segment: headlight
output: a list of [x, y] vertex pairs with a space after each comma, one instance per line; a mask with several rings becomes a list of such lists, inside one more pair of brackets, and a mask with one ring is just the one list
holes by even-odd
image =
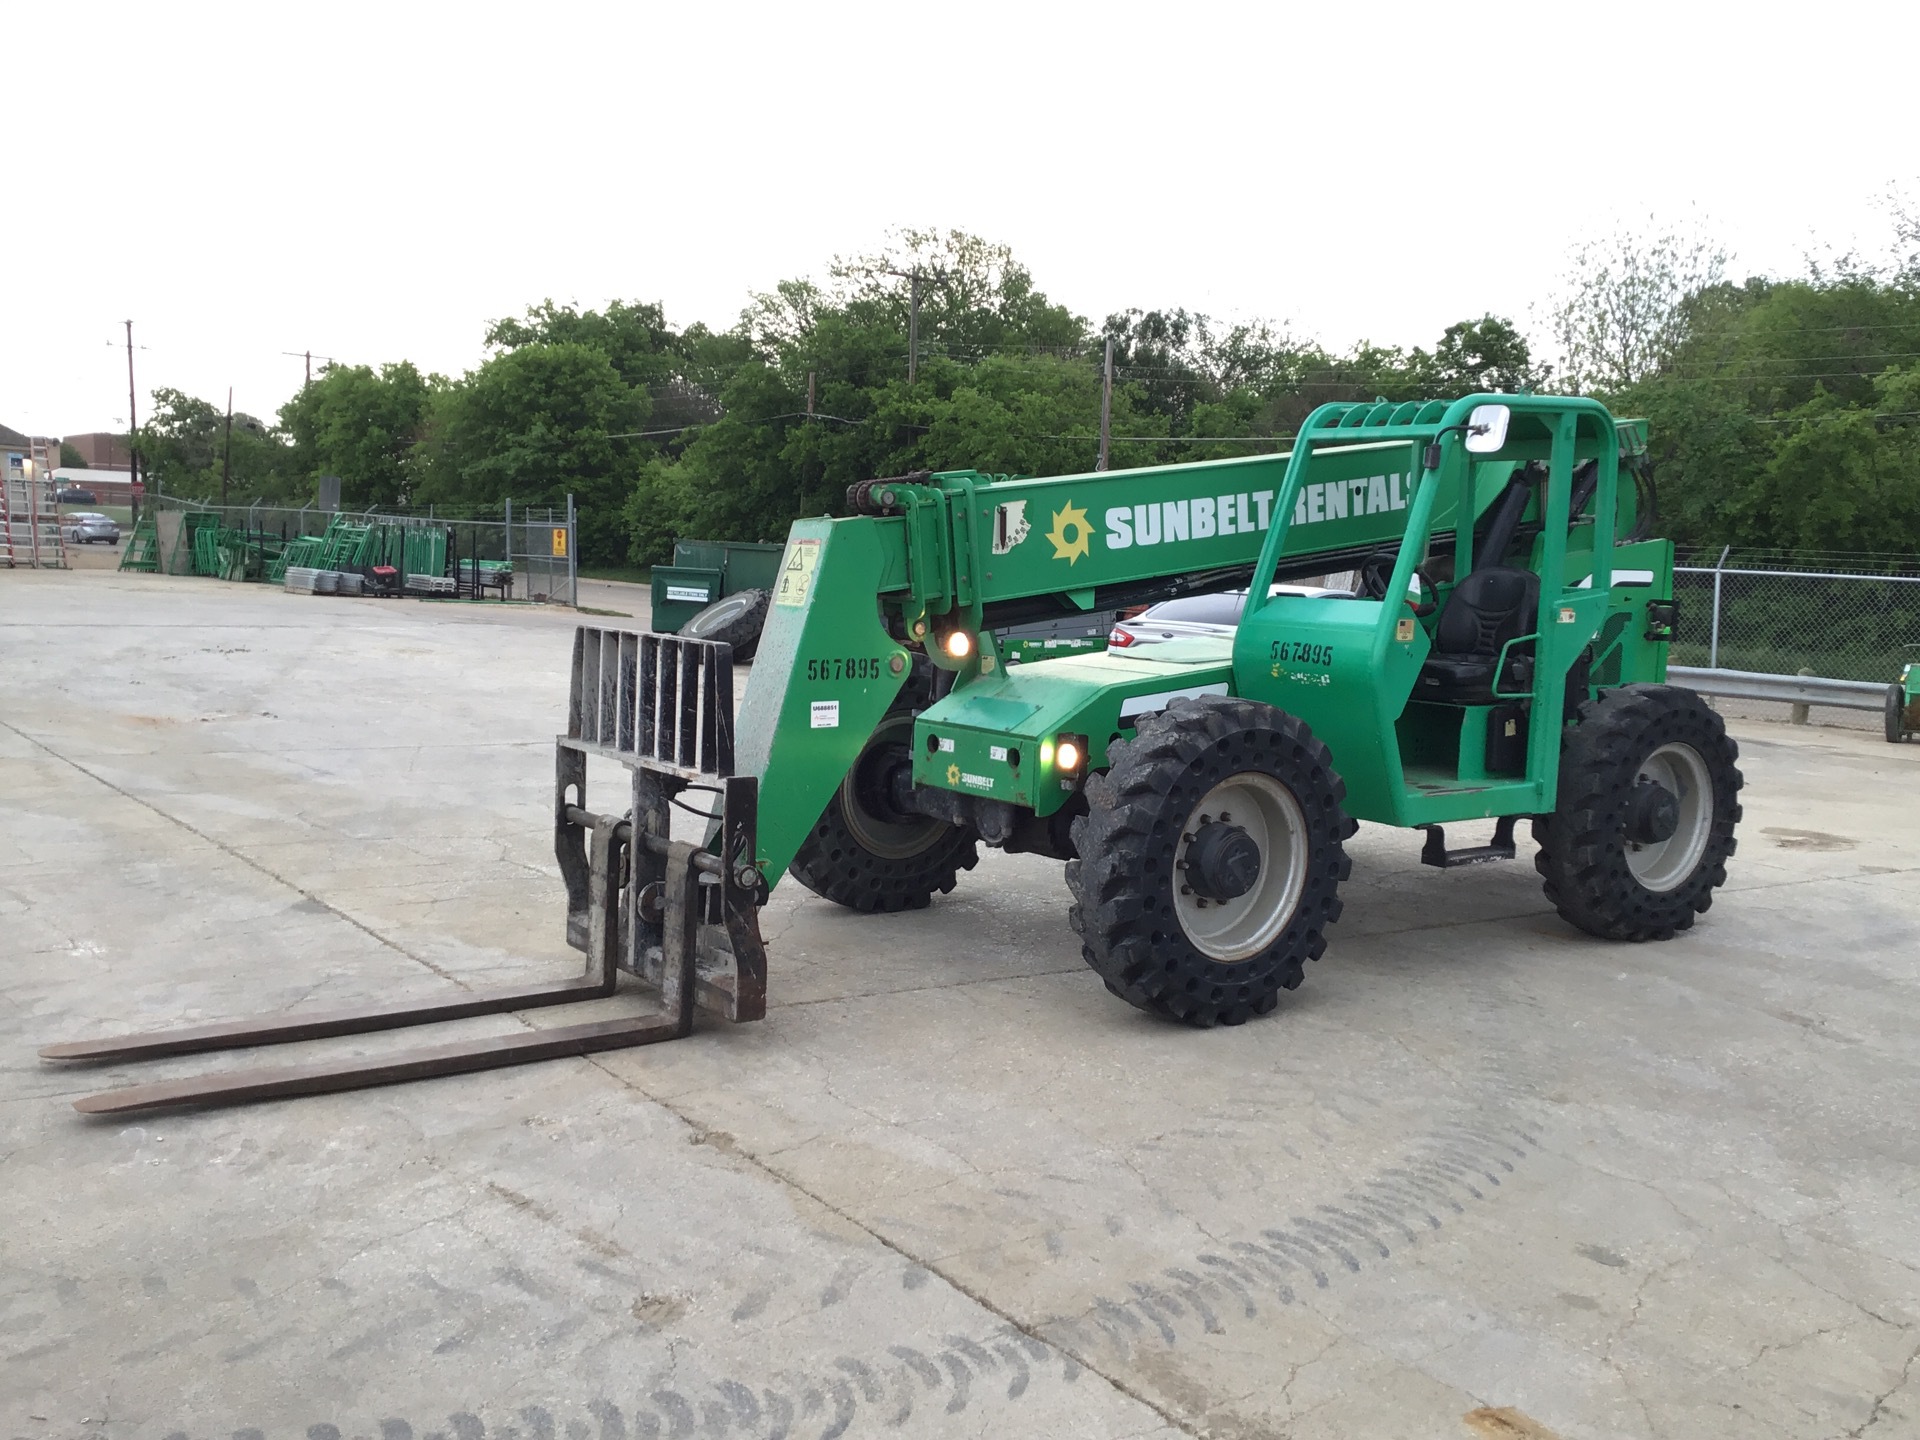
[[1085, 769], [1089, 749], [1086, 737], [1080, 734], [1062, 733], [1042, 742], [1041, 759], [1043, 766], [1050, 764], [1063, 780], [1077, 779]]

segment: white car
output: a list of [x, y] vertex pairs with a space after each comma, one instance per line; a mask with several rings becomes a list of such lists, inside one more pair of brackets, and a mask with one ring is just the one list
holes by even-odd
[[[1248, 590], [1241, 590], [1182, 597], [1154, 604], [1135, 616], [1121, 620], [1109, 631], [1108, 648], [1117, 649], [1200, 636], [1232, 636], [1246, 604]], [[1309, 596], [1334, 596], [1350, 599], [1350, 592], [1337, 589], [1276, 584], [1270, 588], [1270, 595]]]
[[75, 545], [89, 544], [99, 540], [118, 546], [121, 533], [117, 523], [107, 516], [94, 512], [71, 512], [63, 518], [62, 525], [67, 541]]

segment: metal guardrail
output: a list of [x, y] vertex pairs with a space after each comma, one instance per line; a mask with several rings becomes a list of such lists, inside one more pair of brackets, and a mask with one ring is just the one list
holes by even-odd
[[1877, 711], [1884, 707], [1887, 686], [1881, 683], [1833, 679], [1808, 675], [1788, 675], [1719, 669], [1668, 666], [1668, 677], [1671, 682], [1704, 694], [1732, 698]]

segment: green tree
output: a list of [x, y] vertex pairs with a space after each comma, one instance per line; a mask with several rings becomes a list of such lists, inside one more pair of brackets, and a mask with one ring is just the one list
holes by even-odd
[[417, 443], [423, 436], [436, 391], [445, 385], [438, 377], [423, 377], [413, 364], [404, 360], [380, 367], [331, 364], [280, 409], [281, 428], [292, 438], [294, 469], [309, 483], [329, 473], [340, 477], [342, 504], [348, 508], [395, 507], [410, 504], [417, 486], [419, 466]]
[[[153, 391], [148, 421], [140, 428], [136, 447], [149, 482], [168, 496], [213, 502], [219, 498], [229, 451], [225, 412], [211, 403], [169, 387]], [[288, 498], [293, 484], [289, 450], [281, 436], [257, 418], [237, 411], [233, 417], [231, 440], [231, 472], [226, 493], [233, 504]]]
[[830, 273], [839, 286], [838, 302], [865, 322], [884, 321], [898, 334], [903, 372], [915, 273], [919, 273], [920, 311], [918, 331], [922, 357], [940, 354], [970, 360], [1011, 348], [1027, 354], [1039, 349], [1078, 352], [1087, 344], [1087, 322], [1040, 293], [1029, 270], [1015, 259], [1009, 247], [962, 231], [901, 229], [877, 254], [836, 259]]
[[1617, 412], [1643, 415], [1649, 420], [1665, 530], [1685, 544], [1871, 552], [1920, 549], [1920, 493], [1912, 429], [1920, 409], [1910, 357], [1920, 353], [1920, 290], [1900, 276], [1889, 278], [1844, 264], [1794, 280], [1753, 279], [1707, 286], [1687, 299], [1685, 335], [1661, 371], [1608, 397]]
[[1562, 350], [1564, 379], [1575, 392], [1614, 393], [1644, 381], [1668, 365], [1686, 337], [1692, 298], [1721, 281], [1729, 256], [1697, 226], [1660, 228], [1653, 216], [1646, 226], [1591, 239], [1577, 247], [1550, 313], [1551, 325]]
[[1513, 392], [1542, 389], [1552, 370], [1533, 361], [1527, 341], [1509, 320], [1489, 314], [1476, 321], [1461, 321], [1447, 328], [1431, 356], [1416, 348], [1410, 362], [1411, 377], [1432, 396], [1455, 396], [1479, 392]]
[[604, 311], [581, 311], [570, 305], [557, 305], [550, 299], [527, 310], [525, 319], [498, 319], [488, 328], [484, 344], [497, 351], [514, 351], [531, 345], [577, 344], [602, 352], [626, 385], [641, 388], [664, 382], [679, 372], [678, 338], [667, 327], [659, 305], [612, 301]]
[[648, 396], [625, 383], [604, 351], [582, 343], [527, 343], [498, 353], [459, 383], [439, 393], [429, 435], [420, 448], [425, 470], [416, 499], [424, 502], [494, 506], [510, 498], [518, 505], [563, 508], [570, 493], [579, 509], [581, 558], [597, 563], [619, 563], [627, 558], [625, 503], [639, 475], [642, 451], [630, 437], [646, 425]]
[[[675, 454], [640, 467], [626, 513], [637, 559], [659, 559], [676, 531], [725, 538], [779, 538], [796, 515], [838, 510], [851, 482], [921, 468], [977, 468], [1006, 471], [1090, 468], [1094, 458], [1099, 398], [1098, 370], [1087, 359], [1086, 323], [1047, 299], [1006, 249], [964, 234], [907, 231], [879, 255], [835, 262], [831, 287], [790, 280], [754, 298], [735, 337], [749, 349], [743, 360], [710, 337], [706, 353], [733, 363], [712, 421], [686, 433]], [[912, 281], [890, 271], [921, 273], [917, 383], [907, 384]], [[1116, 404], [1116, 424], [1134, 422], [1129, 399]], [[700, 353], [683, 339], [683, 359]]]
[[59, 463], [62, 468], [86, 468], [86, 461], [77, 448], [63, 441], [60, 443]]

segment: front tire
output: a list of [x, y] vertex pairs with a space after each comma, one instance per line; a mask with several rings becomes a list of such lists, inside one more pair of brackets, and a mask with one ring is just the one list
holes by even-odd
[[1580, 707], [1576, 721], [1564, 733], [1556, 810], [1533, 824], [1540, 848], [1535, 863], [1547, 896], [1563, 919], [1596, 937], [1618, 941], [1666, 940], [1691, 926], [1726, 879], [1726, 863], [1735, 850], [1734, 828], [1741, 816], [1736, 748], [1718, 714], [1691, 690], [1661, 685], [1631, 685], [1613, 689]]
[[926, 908], [933, 894], [953, 891], [960, 871], [973, 868], [979, 859], [975, 831], [923, 815], [898, 813], [890, 803], [892, 771], [909, 764], [915, 712], [901, 708], [888, 714], [874, 732], [790, 864], [788, 873], [820, 897], [865, 913]]
[[1324, 953], [1326, 929], [1340, 917], [1338, 888], [1351, 869], [1342, 841], [1358, 827], [1343, 811], [1344, 790], [1327, 749], [1300, 719], [1268, 705], [1238, 698], [1209, 696], [1175, 699], [1165, 711], [1141, 720], [1134, 739], [1109, 746], [1110, 770], [1087, 781], [1088, 814], [1073, 823], [1078, 858], [1066, 867], [1074, 900], [1069, 920], [1083, 940], [1083, 956], [1114, 994], [1142, 1010], [1199, 1027], [1239, 1023], [1275, 1009], [1280, 992], [1300, 985], [1305, 963]]

